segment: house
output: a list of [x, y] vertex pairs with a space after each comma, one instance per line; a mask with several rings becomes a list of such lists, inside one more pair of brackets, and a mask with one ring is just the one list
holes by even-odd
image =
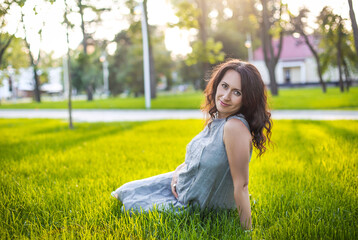
[[[16, 75], [13, 71], [11, 74], [11, 78], [10, 78], [2, 72], [0, 70], [0, 77], [2, 80], [0, 86], [0, 99], [8, 99], [16, 97], [32, 97], [34, 89], [34, 82], [33, 71], [31, 67], [27, 68], [23, 68], [19, 69], [18, 73]], [[41, 93], [44, 93], [52, 95], [55, 94], [62, 94], [63, 92], [62, 75], [62, 70], [61, 66], [56, 68], [50, 68], [48, 74], [48, 82], [41, 85], [40, 88]]]
[[[275, 70], [276, 78], [277, 83], [282, 85], [311, 84], [319, 83], [319, 77], [317, 73], [317, 65], [313, 55], [305, 42], [303, 37], [296, 38], [292, 36], [284, 36], [281, 54]], [[264, 56], [262, 46], [254, 51], [252, 63], [257, 67], [261, 74], [265, 84], [269, 84], [270, 80], [268, 71], [264, 61]], [[323, 76], [324, 81], [329, 82], [337, 82], [339, 78], [338, 68], [330, 68]], [[275, 53], [278, 51], [278, 39], [273, 41]], [[319, 43], [310, 35], [309, 39], [316, 47]]]

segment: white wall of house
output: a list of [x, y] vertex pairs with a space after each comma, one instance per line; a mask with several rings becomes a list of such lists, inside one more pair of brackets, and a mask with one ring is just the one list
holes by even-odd
[[[315, 61], [313, 57], [307, 58], [303, 60], [289, 61], [279, 61], [277, 65], [275, 71], [277, 84], [281, 84], [285, 83], [285, 78], [286, 70], [289, 69], [290, 71], [290, 82], [294, 84], [299, 83], [319, 83], [319, 77], [317, 73], [317, 66]], [[260, 73], [263, 79], [264, 83], [268, 85], [270, 81], [268, 71], [264, 61], [260, 61], [256, 60], [251, 63], [256, 66]], [[330, 67], [323, 76], [324, 81], [327, 82], [334, 81], [338, 81], [339, 77], [339, 73], [337, 68]], [[358, 78], [357, 73], [352, 77]]]
[[251, 61], [252, 64], [257, 68], [260, 73], [263, 80], [266, 85], [268, 85], [270, 82], [269, 74], [265, 64], [264, 61]]
[[[17, 93], [21, 98], [21, 93], [27, 91], [34, 91], [34, 86], [33, 71], [31, 67], [27, 68], [23, 68], [19, 69], [19, 73], [13, 75], [13, 92], [16, 88]], [[62, 78], [61, 73], [62, 75], [62, 67], [56, 68], [50, 68], [48, 78], [49, 78], [49, 82], [42, 85], [40, 89], [43, 91], [50, 93], [59, 93], [63, 92]], [[4, 99], [14, 97], [13, 93], [9, 91], [9, 86], [8, 79], [3, 77], [0, 70], [0, 76], [3, 80], [0, 86], [0, 98]]]
[[44, 83], [41, 87], [41, 90], [50, 93], [59, 93], [63, 92], [63, 87], [61, 79], [62, 79], [62, 68], [60, 67], [56, 67], [58, 68], [51, 68], [48, 75], [49, 81], [48, 83]]
[[306, 70], [307, 68], [306, 75], [306, 83], [313, 82], [319, 82], [319, 78], [317, 72], [317, 66], [315, 61], [314, 58], [310, 57], [312, 58], [306, 58], [304, 62], [305, 62]]
[[1, 77], [3, 77], [0, 72], [0, 77], [2, 80], [0, 82], [0, 99], [4, 99], [9, 98], [13, 95], [12, 94], [9, 90], [9, 83], [8, 79], [4, 78]]

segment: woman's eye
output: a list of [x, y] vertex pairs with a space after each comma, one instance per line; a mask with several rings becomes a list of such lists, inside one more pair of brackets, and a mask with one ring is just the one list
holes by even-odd
[[236, 96], [240, 96], [242, 94], [238, 91], [234, 91], [234, 93]]
[[224, 84], [223, 82], [222, 86], [225, 90], [227, 88], [227, 84]]

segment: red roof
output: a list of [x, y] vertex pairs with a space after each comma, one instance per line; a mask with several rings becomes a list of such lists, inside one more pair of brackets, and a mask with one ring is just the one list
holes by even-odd
[[[295, 38], [292, 36], [284, 36], [283, 41], [282, 52], [281, 50], [280, 60], [283, 61], [302, 60], [308, 57], [312, 57], [313, 56], [309, 48], [306, 44], [303, 37]], [[254, 51], [254, 57], [253, 55], [254, 60], [264, 60], [264, 57], [262, 47], [260, 47]], [[279, 41], [280, 40], [277, 39], [273, 40], [274, 49], [275, 54], [277, 54]], [[314, 40], [313, 36], [309, 36], [310, 42]]]

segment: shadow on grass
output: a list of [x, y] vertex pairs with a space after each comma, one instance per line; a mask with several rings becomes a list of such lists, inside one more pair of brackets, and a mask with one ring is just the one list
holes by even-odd
[[[313, 121], [309, 123], [320, 127], [321, 127], [328, 133], [333, 136], [337, 136], [347, 141], [356, 141], [358, 138], [358, 134], [357, 129], [351, 131], [346, 129], [347, 128], [335, 126], [335, 122], [325, 121]], [[349, 124], [349, 122], [341, 121], [340, 120], [341, 124]], [[358, 126], [357, 122], [356, 123]]]
[[[0, 145], [0, 149], [2, 161], [16, 161], [28, 155], [35, 155], [45, 150], [48, 151], [65, 151], [68, 149], [86, 142], [126, 132], [144, 124], [146, 122], [124, 123], [98, 123], [92, 124], [86, 123], [76, 124], [75, 129], [71, 130], [65, 125], [61, 123], [54, 126], [46, 126], [43, 120], [39, 122], [43, 124], [43, 127], [35, 125], [39, 124], [28, 124], [28, 128], [26, 132], [21, 130], [14, 133], [22, 140], [14, 142], [7, 142], [4, 138]], [[16, 127], [17, 123], [9, 127]], [[19, 126], [27, 126], [20, 123]], [[5, 127], [3, 123], [1, 127]]]

